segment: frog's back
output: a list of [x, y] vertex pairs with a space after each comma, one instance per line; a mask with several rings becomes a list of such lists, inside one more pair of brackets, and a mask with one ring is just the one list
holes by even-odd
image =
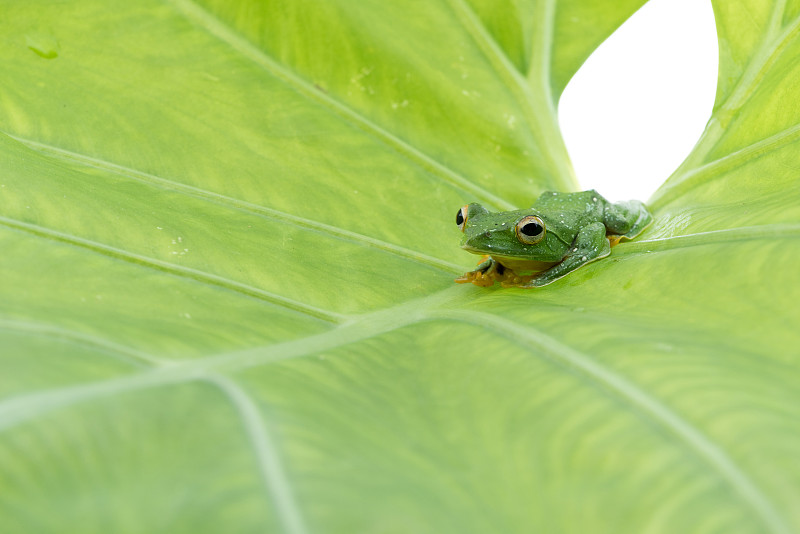
[[592, 212], [597, 210], [597, 207], [602, 205], [602, 197], [594, 190], [586, 190], [588, 191], [562, 193], [564, 192], [544, 191], [535, 202], [532, 207], [543, 212], [559, 212], [563, 211], [578, 212]]
[[[549, 216], [549, 222], [555, 227], [573, 230], [593, 221], [600, 221], [604, 223], [609, 234], [619, 236], [625, 239], [633, 239], [652, 223], [653, 217], [642, 202], [635, 200], [611, 203], [594, 190], [581, 191], [583, 192], [565, 193], [547, 191], [542, 194], [532, 207], [536, 210]], [[565, 220], [572, 221], [565, 224]]]

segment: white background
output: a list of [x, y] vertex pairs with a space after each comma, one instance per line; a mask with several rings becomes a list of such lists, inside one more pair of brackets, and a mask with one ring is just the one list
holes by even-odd
[[709, 0], [650, 0], [593, 53], [566, 87], [559, 104], [559, 122], [582, 190], [595, 188], [609, 200], [639, 199], [646, 201], [687, 156], [703, 131], [712, 110], [716, 85], [718, 58], [713, 12]]

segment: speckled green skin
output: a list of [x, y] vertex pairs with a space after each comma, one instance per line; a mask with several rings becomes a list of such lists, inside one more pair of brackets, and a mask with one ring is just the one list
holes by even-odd
[[[474, 271], [487, 272], [501, 264], [503, 269], [514, 269], [517, 274], [524, 274], [525, 261], [555, 263], [521, 287], [536, 287], [548, 284], [590, 262], [610, 255], [610, 245], [607, 235], [617, 235], [630, 240], [640, 234], [652, 221], [652, 217], [642, 202], [633, 201], [610, 203], [593, 190], [575, 193], [544, 192], [530, 209], [491, 213], [477, 203], [468, 205], [462, 248], [476, 254], [486, 254], [491, 257]], [[525, 244], [518, 239], [515, 228], [520, 219], [530, 215], [538, 216], [544, 223], [546, 232], [543, 240], [536, 244]]]

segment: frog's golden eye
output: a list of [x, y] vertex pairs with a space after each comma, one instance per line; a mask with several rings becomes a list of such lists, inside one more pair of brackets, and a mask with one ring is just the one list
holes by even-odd
[[525, 216], [517, 224], [515, 228], [516, 235], [520, 242], [527, 244], [535, 244], [540, 242], [544, 239], [546, 231], [545, 225], [539, 217], [533, 216]]
[[459, 228], [463, 232], [465, 229], [466, 224], [468, 217], [468, 205], [465, 205], [459, 210], [456, 216], [456, 222]]

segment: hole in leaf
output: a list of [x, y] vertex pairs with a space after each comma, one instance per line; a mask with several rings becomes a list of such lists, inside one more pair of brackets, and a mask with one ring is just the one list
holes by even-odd
[[565, 88], [559, 103], [559, 120], [568, 150], [582, 189], [596, 189], [610, 200], [640, 199], [646, 201], [687, 156], [703, 131], [712, 111], [717, 81], [718, 52], [713, 12], [710, 3], [693, 0], [651, 0], [632, 16], [591, 55]]

